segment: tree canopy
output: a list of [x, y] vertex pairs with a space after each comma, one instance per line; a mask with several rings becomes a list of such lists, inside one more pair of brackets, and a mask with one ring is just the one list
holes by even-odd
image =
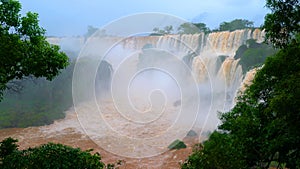
[[275, 54], [276, 50], [274, 49], [272, 45], [270, 45], [263, 43], [257, 43], [256, 40], [252, 39], [248, 39], [250, 40], [247, 40], [245, 45], [240, 46], [236, 52], [235, 56], [233, 57], [236, 59], [240, 59], [238, 63], [242, 66], [243, 74], [246, 74], [249, 70], [255, 68], [253, 67], [261, 66], [264, 62], [267, 57], [271, 55]]
[[157, 27], [153, 28], [153, 32], [155, 32], [149, 35], [160, 35], [171, 34], [173, 31], [173, 26], [171, 25], [167, 26], [166, 26], [162, 29], [161, 29]]
[[191, 23], [187, 22], [182, 24], [178, 27], [178, 33], [181, 34], [194, 34], [202, 32], [207, 33], [211, 32], [210, 31], [210, 30], [206, 25], [205, 23]]
[[42, 168], [47, 169], [57, 168], [66, 169], [72, 168], [85, 169], [100, 169], [105, 168], [105, 164], [101, 160], [101, 156], [97, 153], [93, 154], [89, 153], [93, 150], [82, 151], [82, 150], [78, 148], [74, 148], [65, 145], [52, 143], [45, 144], [40, 146], [23, 150], [18, 150], [17, 140], [12, 138], [8, 138], [0, 142], [0, 168], [5, 169], [17, 168], [21, 169], [25, 169], [29, 168], [34, 169], [38, 169]]
[[236, 19], [234, 20], [229, 22], [225, 22], [221, 23], [218, 30], [221, 31], [232, 31], [240, 29], [253, 28], [254, 26], [254, 25], [253, 21], [246, 20], [244, 19]]
[[[209, 28], [207, 27], [205, 23], [193, 23], [187, 22], [182, 24], [177, 28], [177, 32], [175, 32], [175, 33], [182, 34], [195, 34], [200, 33], [202, 32], [207, 33], [211, 32]], [[162, 35], [174, 33], [174, 32], [173, 27], [171, 24], [170, 26], [166, 26], [162, 29], [160, 29], [157, 27], [153, 29], [153, 32], [155, 32], [149, 35]]]
[[266, 15], [265, 18], [265, 22], [263, 26], [263, 30], [264, 28], [266, 32], [266, 38], [272, 42], [276, 47], [281, 48], [287, 46], [291, 41], [296, 39], [297, 36], [299, 36], [300, 28], [300, 4], [299, 0], [267, 0], [266, 6], [271, 10], [271, 13]]
[[68, 58], [64, 53], [59, 51], [59, 47], [55, 45], [51, 45], [46, 41], [45, 30], [38, 25], [38, 14], [29, 12], [25, 16], [21, 17], [19, 13], [21, 9], [21, 4], [15, 0], [1, 0], [0, 3], [0, 99], [2, 99], [3, 91], [14, 87], [13, 83], [15, 79], [21, 79], [28, 76], [39, 77], [44, 77], [49, 80], [52, 80], [58, 73], [59, 75], [61, 69], [65, 68], [68, 64]]

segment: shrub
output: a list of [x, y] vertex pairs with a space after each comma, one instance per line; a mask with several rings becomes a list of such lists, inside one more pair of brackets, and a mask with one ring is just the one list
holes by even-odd
[[177, 139], [178, 140], [176, 140], [169, 145], [168, 147], [170, 150], [175, 149], [179, 149], [186, 148], [187, 147], [184, 142]]
[[17, 140], [10, 138], [8, 138], [0, 142], [1, 154], [0, 164], [0, 168], [6, 169], [13, 168], [20, 168], [41, 169], [39, 168], [47, 169], [54, 168], [67, 169], [71, 168], [86, 169], [100, 169], [105, 167], [104, 163], [100, 161], [101, 157], [99, 153], [91, 154], [91, 150], [83, 151], [78, 148], [74, 148], [65, 145], [52, 143], [45, 144], [34, 148], [29, 148], [25, 150], [18, 150], [16, 144]]

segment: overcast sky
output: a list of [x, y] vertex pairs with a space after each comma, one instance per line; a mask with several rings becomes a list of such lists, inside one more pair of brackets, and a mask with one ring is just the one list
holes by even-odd
[[268, 11], [264, 6], [265, 4], [265, 0], [188, 0], [104, 0], [25, 0], [20, 0], [22, 7], [22, 13], [24, 14], [29, 11], [39, 13], [40, 25], [47, 30], [47, 36], [66, 36], [83, 35], [87, 30], [87, 26], [90, 25], [99, 28], [110, 22], [125, 16], [145, 12], [159, 12], [173, 15], [185, 19], [189, 21], [206, 23], [211, 29], [217, 28], [220, 23], [224, 21], [230, 21], [234, 19], [247, 19], [255, 22], [255, 26], [259, 26], [263, 23], [264, 17]]

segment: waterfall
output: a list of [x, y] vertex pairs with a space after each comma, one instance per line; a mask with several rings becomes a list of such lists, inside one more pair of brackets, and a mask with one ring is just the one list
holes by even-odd
[[[217, 117], [217, 111], [225, 112], [231, 109], [234, 104], [237, 92], [242, 86], [243, 76], [241, 67], [234, 58], [235, 53], [240, 46], [246, 44], [247, 39], [254, 39], [259, 43], [263, 42], [265, 32], [258, 29], [244, 29], [242, 30], [238, 30], [231, 32], [227, 31], [221, 32], [215, 32], [207, 34], [202, 33], [198, 34], [182, 34], [158, 36], [140, 37], [131, 37], [125, 40], [123, 46], [128, 49], [136, 50], [140, 49], [147, 44], [150, 44], [155, 48], [164, 50], [181, 59], [185, 57], [190, 57], [186, 60], [192, 60], [189, 64], [199, 86], [199, 91], [202, 96], [199, 110], [199, 114], [197, 122], [204, 125], [206, 129], [211, 130], [215, 129], [219, 121]], [[202, 116], [203, 113], [206, 117]]]
[[[149, 58], [144, 59], [143, 62], [150, 65], [163, 67], [165, 63], [170, 64], [167, 70], [172, 71], [184, 77], [186, 74], [185, 70], [177, 69], [176, 66], [181, 66], [176, 61], [184, 62], [188, 66], [194, 77], [199, 89], [200, 99], [200, 104], [198, 112], [197, 123], [200, 124], [199, 128], [205, 128], [209, 130], [215, 129], [219, 122], [217, 115], [217, 111], [225, 112], [229, 110], [233, 107], [237, 91], [242, 87], [243, 76], [241, 67], [234, 58], [235, 53], [240, 46], [246, 43], [247, 39], [255, 39], [259, 43], [263, 42], [264, 38], [264, 31], [257, 29], [244, 29], [234, 31], [214, 32], [207, 34], [202, 33], [198, 34], [175, 34], [160, 36], [142, 36], [120, 37], [106, 36], [108, 37], [91, 37], [85, 41], [89, 43], [87, 46], [82, 44], [82, 39], [79, 40], [84, 48], [80, 51], [88, 56], [86, 57], [102, 59], [106, 61], [112, 66], [112, 70], [117, 71], [122, 64], [126, 63], [128, 68], [123, 70], [133, 72], [142, 65], [141, 55], [145, 55]], [[153, 54], [144, 54], [146, 48], [159, 50], [162, 53], [161, 57], [158, 51], [154, 51]], [[169, 82], [163, 80], [163, 76], [158, 78], [159, 85], [167, 86]], [[52, 38], [48, 40], [57, 44], [65, 40]], [[132, 59], [126, 62], [123, 60], [128, 57]], [[91, 75], [96, 73], [91, 71]], [[144, 90], [135, 90], [139, 92]], [[154, 55], [152, 58], [148, 56]], [[159, 76], [157, 73], [155, 76]]]
[[[77, 126], [98, 145], [110, 152], [130, 157], [141, 157], [152, 156], [167, 151], [167, 147], [175, 140], [185, 138], [191, 129], [196, 131], [201, 141], [206, 132], [215, 130], [219, 122], [218, 112], [226, 112], [234, 106], [237, 90], [243, 90], [255, 73], [250, 73], [244, 78], [239, 61], [233, 57], [240, 46], [246, 43], [249, 38], [261, 43], [264, 39], [264, 31], [257, 29], [244, 29], [244, 30], [194, 34], [178, 34], [159, 36], [134, 36], [126, 37], [110, 36], [92, 37], [83, 40], [87, 43], [83, 44], [78, 38], [78, 44], [82, 45], [73, 73], [72, 94], [76, 118], [81, 124]], [[53, 38], [48, 40], [58, 44], [67, 40]], [[107, 91], [103, 97], [103, 90]]]

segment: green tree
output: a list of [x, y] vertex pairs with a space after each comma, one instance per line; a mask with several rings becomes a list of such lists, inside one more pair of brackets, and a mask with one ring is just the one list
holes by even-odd
[[243, 153], [247, 161], [254, 162], [249, 166], [259, 166], [267, 169], [273, 160], [280, 164], [286, 164], [287, 167], [295, 168], [300, 166], [300, 150], [297, 148], [300, 143], [300, 133], [298, 129], [300, 125], [296, 122], [300, 120], [300, 107], [298, 103], [300, 102], [300, 89], [299, 91], [300, 75], [300, 44], [296, 45], [291, 45], [280, 51], [274, 56], [267, 59], [262, 69], [257, 73], [253, 83], [246, 92], [239, 100], [237, 104], [232, 111], [223, 115], [222, 118], [223, 123], [219, 128], [224, 130], [239, 138], [239, 142], [252, 149], [243, 148]]
[[71, 168], [86, 169], [101, 169], [105, 167], [104, 163], [100, 161], [102, 157], [97, 153], [93, 154], [89, 153], [93, 150], [82, 151], [82, 150], [78, 148], [72, 148], [72, 147], [60, 144], [49, 143], [36, 147], [23, 150], [18, 150], [16, 143], [18, 141], [12, 138], [8, 138], [0, 142], [0, 168], [6, 169], [15, 168], [25, 169], [29, 168], [34, 169], [38, 169], [42, 168], [49, 169], [56, 168], [67, 169]]
[[291, 41], [296, 39], [297, 34], [299, 34], [300, 30], [300, 4], [299, 0], [267, 0], [266, 6], [271, 10], [271, 13], [266, 15], [265, 18], [265, 22], [263, 26], [263, 30], [264, 28], [266, 32], [266, 38], [272, 42], [275, 46], [281, 48], [287, 46]]
[[158, 34], [158, 36], [167, 34], [171, 34], [173, 31], [173, 26], [171, 25], [167, 26], [166, 26], [162, 29], [161, 29], [157, 27], [156, 26], [153, 30], [154, 33], [151, 33], [150, 36], [154, 36], [152, 35], [157, 36]]
[[[229, 167], [232, 166], [240, 166], [239, 162], [243, 162], [243, 168], [262, 168], [266, 169], [272, 166], [278, 168], [288, 168], [295, 169], [300, 168], [300, 148], [299, 150], [300, 138], [299, 124], [300, 116], [300, 48], [299, 29], [285, 37], [281, 35], [282, 28], [278, 33], [276, 29], [268, 29], [267, 32], [271, 38], [275, 38], [274, 45], [281, 48], [274, 56], [267, 58], [262, 68], [258, 70], [253, 81], [253, 84], [248, 87], [244, 93], [241, 93], [234, 108], [230, 111], [219, 115], [222, 123], [218, 128], [217, 135], [224, 137], [218, 137], [211, 135], [208, 140], [202, 151], [198, 152], [198, 160], [207, 160], [203, 167], [207, 164], [213, 164], [213, 168], [241, 168], [239, 167]], [[272, 4], [281, 8], [272, 9], [273, 13], [268, 15], [274, 17], [276, 12], [279, 15], [282, 9], [299, 9], [299, 5], [298, 1], [277, 1], [267, 1], [267, 7]], [[284, 23], [286, 22], [286, 18], [279, 17], [264, 21], [267, 28], [278, 21]], [[295, 18], [289, 22], [291, 28], [299, 26], [299, 20]], [[213, 145], [216, 142], [222, 142], [225, 147], [216, 148], [207, 145], [208, 142]], [[228, 159], [221, 158], [227, 155], [229, 151], [231, 153]], [[224, 166], [225, 161], [229, 162], [230, 166]], [[290, 8], [282, 8], [285, 4]], [[189, 158], [184, 165], [189, 164]], [[233, 150], [230, 145], [235, 146]], [[239, 159], [237, 162], [233, 159]]]
[[240, 59], [239, 62], [239, 63], [242, 67], [242, 69], [244, 74], [252, 68], [256, 66], [261, 66], [264, 62], [267, 57], [273, 55], [276, 51], [273, 47], [272, 45], [268, 45], [264, 43], [258, 43], [253, 39], [249, 39], [248, 41], [247, 39], [246, 45], [243, 45], [238, 48], [234, 57], [236, 59]]
[[173, 26], [171, 25], [167, 26], [164, 27], [165, 34], [171, 34], [173, 31]]
[[195, 26], [202, 32], [206, 33], [210, 33], [211, 31], [209, 27], [207, 27], [205, 23], [194, 23]]
[[210, 30], [206, 25], [205, 23], [187, 23], [189, 22], [181, 24], [178, 28], [178, 33], [183, 34], [194, 34], [202, 32], [207, 33], [211, 32], [210, 31]]
[[254, 27], [253, 23], [254, 25], [253, 21], [251, 21], [243, 19], [236, 19], [230, 22], [225, 22], [221, 23], [219, 27], [219, 31], [232, 31], [240, 29], [252, 28]]
[[[269, 168], [271, 164], [276, 163], [277, 167], [300, 168], [300, 152], [299, 148], [300, 140], [299, 122], [300, 118], [300, 61], [300, 45], [291, 44], [271, 57], [268, 57], [263, 67], [257, 73], [252, 85], [248, 87], [244, 93], [239, 97], [235, 106], [231, 111], [224, 113], [220, 116], [222, 123], [218, 128], [220, 129], [214, 132], [205, 143], [202, 151], [191, 155], [193, 156], [198, 155], [197, 159], [206, 162], [200, 164], [206, 168]], [[190, 164], [192, 160], [188, 159], [184, 165]]]
[[[13, 153], [18, 149], [18, 145], [16, 144], [17, 140], [14, 139], [9, 137], [10, 138], [4, 139], [4, 140], [0, 142], [0, 161], [1, 161], [7, 156]], [[1, 167], [1, 162], [0, 165]]]
[[21, 9], [21, 4], [15, 0], [1, 0], [0, 3], [0, 96], [2, 100], [3, 91], [10, 88], [9, 82], [11, 82], [15, 79], [21, 79], [29, 76], [40, 77], [44, 77], [48, 80], [52, 80], [58, 73], [59, 75], [61, 69], [65, 68], [68, 64], [68, 58], [64, 53], [59, 51], [59, 47], [55, 45], [51, 45], [46, 41], [45, 34], [45, 30], [38, 25], [38, 14], [29, 12], [25, 16], [21, 17], [19, 13]]
[[196, 144], [193, 149], [193, 153], [188, 158], [182, 165], [182, 169], [225, 169], [238, 168], [240, 169], [247, 168], [246, 161], [242, 159], [242, 155], [239, 150], [236, 146], [232, 139], [232, 135], [225, 133], [215, 131], [211, 134], [209, 139], [202, 144]]
[[200, 32], [198, 28], [194, 25], [191, 23], [187, 23], [189, 22], [185, 23], [184, 23], [179, 26], [178, 29], [177, 28], [179, 34], [195, 34]]

